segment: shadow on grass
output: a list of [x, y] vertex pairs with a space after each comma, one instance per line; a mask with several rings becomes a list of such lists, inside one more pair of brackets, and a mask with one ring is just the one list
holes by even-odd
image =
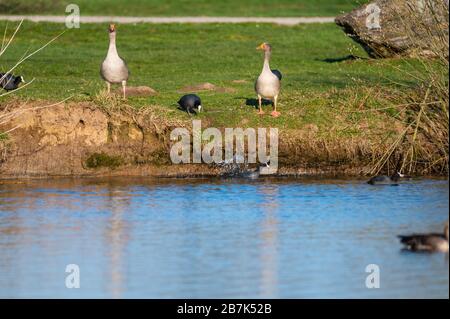
[[347, 56], [336, 58], [317, 59], [315, 60], [328, 63], [337, 63], [349, 61], [360, 60], [367, 60], [367, 58], [360, 57], [353, 55], [347, 55]]
[[[260, 108], [259, 107], [258, 100], [255, 98], [251, 98], [239, 97], [236, 99], [245, 99], [246, 103], [244, 103], [248, 106], [251, 106], [256, 109]], [[264, 99], [262, 101], [262, 105], [264, 106], [268, 105], [272, 105], [272, 101]]]

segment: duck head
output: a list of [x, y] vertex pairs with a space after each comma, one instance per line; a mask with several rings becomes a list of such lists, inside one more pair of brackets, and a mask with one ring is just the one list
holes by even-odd
[[15, 79], [15, 83], [18, 87], [20, 85], [18, 84], [25, 83], [25, 81], [23, 77], [24, 76], [17, 76]]
[[109, 29], [109, 33], [115, 33], [116, 31], [116, 29], [115, 24], [110, 24], [108, 31]]
[[255, 49], [260, 50], [267, 52], [271, 52], [272, 50], [272, 46], [270, 44], [264, 42]]
[[397, 181], [401, 178], [405, 177], [405, 175], [400, 173], [401, 172], [398, 172], [394, 173], [391, 177], [391, 178], [393, 181]]

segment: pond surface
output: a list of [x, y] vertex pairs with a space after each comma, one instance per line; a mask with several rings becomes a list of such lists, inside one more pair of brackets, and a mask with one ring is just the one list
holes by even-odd
[[[120, 179], [38, 180], [30, 181], [0, 181], [0, 298], [296, 298], [449, 298], [449, 267], [448, 254], [418, 254], [402, 251], [396, 235], [414, 232], [442, 232], [444, 223], [448, 218], [449, 201], [448, 180], [420, 180], [396, 186], [371, 186], [360, 180], [262, 179], [256, 181], [234, 180], [157, 180], [128, 178]], [[67, 264], [77, 264], [80, 272], [80, 289], [66, 289]], [[366, 267], [369, 263], [379, 266], [380, 288], [367, 289], [366, 284]]]

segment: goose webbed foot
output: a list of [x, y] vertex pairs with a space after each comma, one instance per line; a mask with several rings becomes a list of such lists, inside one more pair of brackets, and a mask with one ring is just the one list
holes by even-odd
[[271, 111], [271, 116], [275, 118], [279, 117], [281, 114], [281, 113], [277, 111], [273, 111], [272, 113]]
[[264, 115], [265, 113], [262, 109], [262, 96], [258, 94], [258, 105], [259, 109], [258, 114], [260, 115]]

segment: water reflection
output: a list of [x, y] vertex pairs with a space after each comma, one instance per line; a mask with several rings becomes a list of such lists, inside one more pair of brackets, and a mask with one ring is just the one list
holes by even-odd
[[108, 187], [107, 199], [108, 201], [107, 205], [110, 209], [111, 213], [105, 228], [105, 243], [108, 247], [108, 253], [110, 266], [108, 270], [110, 274], [109, 286], [106, 290], [111, 291], [112, 298], [121, 298], [123, 292], [126, 270], [124, 266], [124, 253], [129, 237], [128, 231], [129, 231], [127, 220], [124, 216], [125, 212], [129, 211], [132, 202], [126, 193], [127, 197], [123, 197], [124, 195], [121, 191], [117, 192], [112, 188]]
[[[299, 180], [295, 179], [264, 179], [255, 181], [229, 180], [84, 179], [80, 180], [43, 180], [0, 183], [0, 297], [131, 298], [223, 298], [238, 297], [249, 298], [354, 297], [377, 298], [426, 297], [448, 298], [448, 255], [413, 254], [401, 251], [396, 235], [401, 233], [439, 231], [448, 216], [448, 182], [441, 180], [423, 180], [395, 187], [371, 187], [360, 181]], [[368, 290], [365, 286], [365, 266], [371, 263], [379, 264], [382, 272], [382, 289]], [[81, 270], [81, 289], [67, 289], [64, 284], [66, 264], [77, 263]]]
[[276, 199], [279, 195], [278, 185], [275, 185], [271, 187], [264, 186], [257, 189], [261, 193], [263, 200], [261, 206], [264, 217], [261, 226], [262, 247], [261, 256], [262, 271], [261, 278], [262, 278], [261, 293], [262, 298], [278, 298], [278, 246], [278, 223], [277, 219], [278, 203]]

